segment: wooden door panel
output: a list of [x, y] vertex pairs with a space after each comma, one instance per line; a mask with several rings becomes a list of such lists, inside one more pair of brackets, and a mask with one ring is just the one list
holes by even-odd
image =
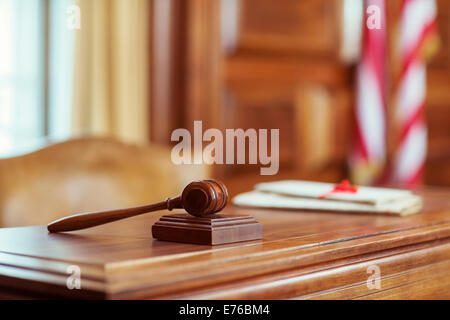
[[[295, 151], [295, 138], [296, 134], [294, 121], [295, 116], [294, 111], [294, 100], [290, 91], [280, 86], [268, 84], [262, 85], [255, 84], [242, 88], [228, 88], [224, 104], [225, 114], [223, 125], [227, 128], [241, 128], [245, 130], [252, 128], [257, 130], [264, 129], [280, 129], [279, 144], [280, 168], [292, 168]], [[260, 165], [255, 166], [243, 165], [237, 165], [233, 166], [227, 166], [227, 173], [231, 174], [245, 171], [255, 173], [259, 172]], [[269, 142], [268, 150], [271, 151], [271, 146]], [[268, 143], [270, 140], [270, 135], [268, 132]]]
[[239, 8], [239, 27], [238, 48], [265, 52], [290, 53], [309, 53], [329, 55], [333, 54], [337, 45], [337, 37], [338, 25], [336, 11], [338, 0], [318, 0], [310, 1], [284, 0], [281, 6], [280, 1], [266, 0], [241, 0]]
[[[223, 102], [224, 116], [223, 125], [228, 128], [280, 129], [280, 142], [279, 140], [280, 169], [292, 169], [304, 172], [313, 171], [319, 172], [324, 169], [331, 166], [345, 168], [346, 158], [351, 139], [353, 127], [352, 122], [351, 96], [345, 88], [338, 90], [320, 83], [296, 82], [286, 84], [276, 81], [270, 82], [262, 81], [240, 86], [234, 85], [228, 87], [226, 97]], [[235, 168], [229, 167], [227, 173], [231, 174], [248, 170], [257, 172], [247, 166], [236, 166]]]
[[449, 68], [450, 66], [450, 8], [450, 1], [446, 0], [437, 0], [438, 13], [437, 24], [438, 28], [439, 40], [439, 50], [430, 62], [430, 69], [436, 68], [435, 69]]

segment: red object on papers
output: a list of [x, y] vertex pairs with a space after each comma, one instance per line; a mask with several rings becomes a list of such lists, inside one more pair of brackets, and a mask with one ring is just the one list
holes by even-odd
[[358, 191], [358, 187], [354, 185], [351, 185], [349, 181], [347, 180], [342, 180], [339, 184], [334, 186], [334, 188], [330, 191], [320, 196], [319, 195], [319, 199], [324, 199], [329, 196], [335, 193], [343, 192], [350, 193], [357, 193]]

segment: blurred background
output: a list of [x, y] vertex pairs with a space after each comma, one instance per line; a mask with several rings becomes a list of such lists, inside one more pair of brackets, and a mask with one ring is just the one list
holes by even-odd
[[[423, 0], [436, 5], [437, 11], [416, 10], [430, 15], [408, 15], [407, 3], [421, 0], [404, 1], [320, 0], [109, 0], [0, 0], [0, 179], [3, 226], [42, 223], [45, 219], [30, 220], [24, 213], [34, 201], [56, 202], [51, 206], [58, 216], [76, 211], [134, 204], [171, 195], [190, 179], [212, 176], [226, 180], [233, 194], [250, 189], [254, 182], [292, 178], [337, 182], [350, 176], [355, 183], [368, 184], [431, 185], [450, 186], [450, 0]], [[178, 128], [193, 129], [193, 120], [203, 120], [203, 128], [280, 128], [280, 173], [275, 176], [259, 176], [259, 165], [229, 165], [175, 168], [170, 164], [171, 132]], [[396, 112], [409, 95], [399, 102], [403, 79], [409, 79], [407, 63], [401, 53], [405, 30], [424, 40], [415, 49], [433, 53], [413, 58], [426, 64], [425, 82], [416, 81], [412, 92], [423, 92], [422, 109], [414, 119], [423, 119], [427, 129], [422, 131], [426, 144], [419, 138], [410, 139], [412, 148], [404, 158], [406, 163], [418, 165], [407, 174], [414, 177], [394, 179], [388, 177], [406, 171], [398, 159], [402, 141], [408, 141], [408, 127], [397, 120]], [[381, 29], [369, 29], [365, 21], [371, 16], [366, 10], [371, 3], [380, 6]], [[377, 82], [375, 90], [364, 76], [363, 66], [373, 64]], [[411, 21], [424, 29], [402, 29]], [[108, 190], [115, 182], [118, 186], [113, 193]], [[380, 96], [367, 95], [376, 90]], [[123, 192], [135, 194], [127, 198]], [[67, 142], [75, 138], [75, 145]]]

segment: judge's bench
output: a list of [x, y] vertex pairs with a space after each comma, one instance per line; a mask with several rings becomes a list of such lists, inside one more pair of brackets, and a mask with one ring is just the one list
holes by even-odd
[[450, 299], [450, 189], [426, 188], [419, 192], [425, 198], [425, 207], [422, 213], [406, 217], [336, 213], [321, 213], [264, 209], [245, 209], [228, 206], [223, 212], [232, 215], [251, 214], [263, 226], [263, 239], [216, 246], [177, 243], [152, 239], [151, 227], [161, 214], [157, 212], [85, 230], [68, 233], [49, 234], [45, 226], [32, 226], [0, 229], [0, 297], [5, 299], [24, 298], [157, 299], [405, 299]]

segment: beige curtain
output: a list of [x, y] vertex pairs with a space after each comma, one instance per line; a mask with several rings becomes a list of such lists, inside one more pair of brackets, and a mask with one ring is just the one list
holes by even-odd
[[81, 13], [81, 29], [76, 31], [75, 72], [73, 111], [73, 132], [77, 135], [87, 135], [112, 136], [127, 142], [144, 143], [148, 140], [149, 132], [149, 30], [149, 0], [77, 0]]

